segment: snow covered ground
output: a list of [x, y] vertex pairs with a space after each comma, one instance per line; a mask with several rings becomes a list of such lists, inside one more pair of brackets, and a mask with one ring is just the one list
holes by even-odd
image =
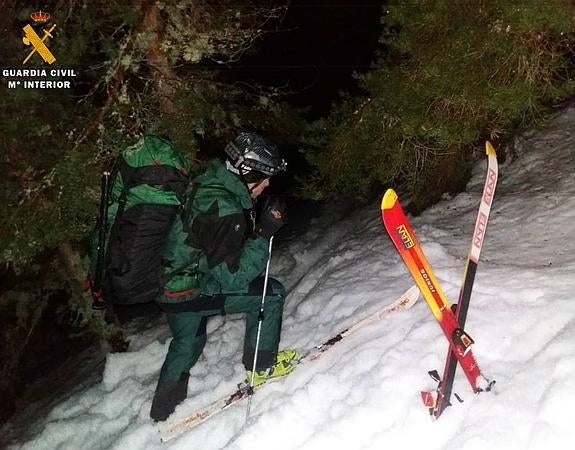
[[[166, 324], [130, 336], [131, 352], [108, 356], [103, 382], [85, 389], [60, 402], [15, 448], [36, 449], [283, 449], [451, 449], [456, 450], [571, 449], [575, 438], [572, 410], [575, 399], [575, 182], [575, 107], [561, 112], [546, 130], [523, 137], [516, 159], [500, 167], [500, 177], [466, 327], [476, 342], [473, 350], [485, 374], [497, 380], [494, 392], [473, 395], [460, 371], [454, 388], [465, 401], [448, 408], [440, 420], [433, 422], [420, 402], [419, 391], [436, 385], [426, 373], [432, 368], [441, 371], [448, 346], [423, 299], [409, 311], [398, 312], [346, 339], [320, 360], [300, 366], [288, 378], [265, 386], [253, 398], [250, 422], [244, 426], [245, 404], [231, 409], [165, 445], [147, 416], [157, 376], [170, 340]], [[381, 225], [377, 203], [339, 221], [327, 215], [316, 221], [305, 236], [273, 255], [272, 273], [289, 287], [281, 346], [312, 347], [347, 327], [405, 291], [413, 283]], [[483, 182], [485, 162], [480, 160], [466, 192], [441, 202], [411, 222], [445, 291], [452, 300], [457, 296]], [[240, 353], [243, 336], [242, 316], [216, 317], [209, 322], [209, 340], [203, 356], [191, 372], [189, 398], [175, 413], [191, 411], [230, 391], [244, 376]]]

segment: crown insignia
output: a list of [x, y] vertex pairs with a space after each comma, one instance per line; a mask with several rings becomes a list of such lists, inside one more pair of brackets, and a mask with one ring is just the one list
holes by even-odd
[[33, 21], [37, 23], [43, 23], [47, 22], [50, 18], [51, 17], [49, 13], [41, 11], [33, 12], [30, 16]]

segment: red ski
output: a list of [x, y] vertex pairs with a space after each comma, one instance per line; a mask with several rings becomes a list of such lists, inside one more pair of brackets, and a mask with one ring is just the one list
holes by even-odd
[[[381, 205], [381, 210], [383, 222], [396, 248], [420, 290], [423, 296], [446, 337], [472, 388], [475, 393], [490, 389], [491, 384], [481, 373], [471, 349], [473, 342], [471, 338], [460, 326], [441, 287], [438, 282], [430, 266], [403, 210], [394, 191], [390, 188], [384, 195]], [[424, 397], [424, 402], [433, 400]]]

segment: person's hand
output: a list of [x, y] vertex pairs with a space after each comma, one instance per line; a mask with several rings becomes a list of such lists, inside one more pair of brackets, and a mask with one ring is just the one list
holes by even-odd
[[256, 228], [256, 233], [267, 239], [269, 239], [283, 226], [287, 223], [287, 207], [285, 202], [282, 198], [276, 197], [268, 197], [265, 204], [263, 206]]

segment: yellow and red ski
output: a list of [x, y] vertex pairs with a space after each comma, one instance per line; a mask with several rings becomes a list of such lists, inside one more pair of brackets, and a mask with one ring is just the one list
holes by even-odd
[[[436, 278], [402, 208], [395, 190], [389, 189], [385, 194], [382, 200], [381, 207], [382, 220], [395, 246], [445, 335], [473, 390], [476, 393], [489, 389], [490, 383], [481, 373], [471, 349], [473, 342], [471, 338], [460, 326], [443, 291]], [[424, 402], [429, 404], [437, 399], [423, 398]], [[422, 392], [422, 396], [429, 394]]]

